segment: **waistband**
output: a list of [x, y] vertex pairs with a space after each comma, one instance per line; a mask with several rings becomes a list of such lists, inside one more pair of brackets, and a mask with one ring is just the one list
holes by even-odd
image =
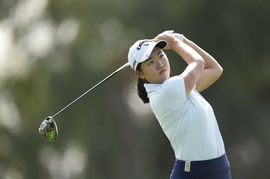
[[182, 172], [202, 173], [208, 173], [217, 172], [224, 169], [229, 168], [230, 168], [230, 166], [226, 153], [220, 157], [214, 159], [199, 161], [185, 161], [176, 159], [175, 163], [175, 167], [176, 167]]

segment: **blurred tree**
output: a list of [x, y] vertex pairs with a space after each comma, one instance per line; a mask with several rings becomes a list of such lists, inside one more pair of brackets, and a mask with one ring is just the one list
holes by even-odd
[[[267, 167], [269, 162], [270, 134], [267, 127], [269, 123], [269, 80], [270, 56], [268, 48], [269, 36], [270, 1], [234, 0], [224, 1], [208, 0], [132, 1], [116, 0], [110, 1], [60, 0], [56, 1], [38, 0], [1, 0], [0, 5], [0, 153], [0, 178], [6, 179], [85, 178], [99, 178], [161, 179], [168, 178], [174, 161], [174, 157], [169, 143], [147, 105], [143, 105], [136, 96], [135, 77], [130, 70], [125, 70], [89, 94], [56, 119], [59, 126], [60, 135], [56, 143], [47, 143], [36, 133], [40, 123], [47, 115], [51, 115], [118, 67], [126, 62], [128, 48], [137, 39], [150, 38], [165, 30], [172, 29], [184, 34], [214, 55], [224, 68], [224, 73], [221, 79], [203, 94], [213, 106], [221, 128], [232, 167], [233, 176], [240, 179], [269, 178], [270, 174]], [[173, 69], [173, 74], [179, 74], [184, 67], [183, 61], [174, 53], [168, 52]]]

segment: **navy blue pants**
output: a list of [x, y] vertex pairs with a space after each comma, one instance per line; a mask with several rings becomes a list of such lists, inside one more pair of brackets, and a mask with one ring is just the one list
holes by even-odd
[[176, 160], [171, 174], [170, 179], [232, 179], [230, 168], [230, 164], [225, 153], [224, 155], [218, 158], [209, 160], [199, 161], [191, 161], [190, 163], [185, 161], [177, 160]]

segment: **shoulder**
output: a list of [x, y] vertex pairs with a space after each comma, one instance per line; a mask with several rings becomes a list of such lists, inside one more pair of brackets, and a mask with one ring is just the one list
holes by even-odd
[[144, 84], [144, 88], [145, 87], [147, 92], [150, 92], [164, 90], [168, 90], [175, 87], [182, 86], [184, 85], [184, 80], [182, 76], [180, 75], [176, 76], [171, 77], [163, 82], [163, 83], [158, 84], [154, 84], [148, 83]]
[[173, 76], [165, 81], [161, 84], [157, 85], [151, 85], [152, 88], [150, 89], [153, 91], [149, 91], [149, 96], [155, 96], [159, 98], [162, 101], [172, 102], [176, 100], [176, 101], [180, 102], [181, 100], [184, 101], [186, 100], [186, 96], [184, 80], [182, 76]]
[[172, 90], [176, 89], [179, 90], [179, 88], [183, 88], [185, 87], [184, 80], [183, 76], [179, 75], [178, 76], [174, 76], [169, 78], [168, 80], [164, 81], [163, 86], [165, 90]]

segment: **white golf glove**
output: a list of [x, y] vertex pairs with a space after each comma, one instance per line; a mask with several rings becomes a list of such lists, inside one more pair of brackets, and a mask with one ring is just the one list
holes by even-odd
[[184, 35], [183, 34], [175, 33], [174, 30], [169, 30], [162, 32], [165, 33], [171, 34], [179, 40], [183, 42], [184, 40]]

